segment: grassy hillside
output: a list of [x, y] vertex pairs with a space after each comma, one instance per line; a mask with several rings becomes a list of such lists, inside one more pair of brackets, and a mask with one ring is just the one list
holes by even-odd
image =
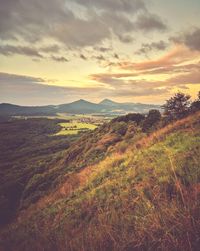
[[[144, 135], [140, 130], [131, 123], [122, 131], [123, 126], [118, 124], [107, 124], [79, 140], [79, 144], [75, 144], [68, 149], [59, 165], [60, 166], [71, 164], [71, 172], [67, 171], [67, 179], [62, 181], [56, 189], [25, 210], [20, 212], [16, 221], [1, 231], [1, 240], [2, 250], [115, 250], [198, 250], [199, 245], [200, 225], [200, 113], [199, 113], [169, 125], [148, 135]], [[107, 157], [98, 156], [98, 149], [102, 152], [103, 147]]]
[[86, 251], [111, 250], [198, 250], [200, 243], [200, 112], [148, 134], [144, 134], [139, 126], [130, 121], [126, 123], [117, 121], [108, 123], [84, 136], [73, 144], [63, 153], [61, 158], [55, 165], [57, 175], [60, 179], [58, 185], [53, 189], [48, 190], [45, 196], [20, 211], [16, 220], [1, 231], [1, 242], [2, 250], [32, 250], [36, 251], [45, 250], [82, 250]]
[[[62, 151], [67, 149], [75, 138], [61, 136], [51, 137], [62, 128], [58, 125], [63, 120], [33, 119], [28, 119], [26, 120], [15, 120], [5, 121], [0, 123], [0, 142], [1, 140], [0, 149], [0, 194], [0, 224], [5, 223], [15, 216], [15, 214], [19, 208], [24, 206], [28, 203], [36, 201], [40, 196], [44, 195], [44, 191], [49, 187], [53, 186], [54, 184], [50, 182], [53, 175], [53, 168], [61, 156]], [[28, 196], [30, 185], [36, 177], [45, 177], [45, 181], [42, 185], [38, 184], [37, 189]]]
[[[38, 118], [39, 119], [16, 120], [0, 123], [0, 137], [1, 141], [0, 148], [1, 153], [0, 162], [0, 225], [4, 224], [13, 219], [17, 213], [33, 204], [43, 197], [55, 190], [61, 184], [71, 178], [72, 174], [85, 167], [90, 163], [95, 163], [104, 158], [110, 146], [114, 147], [116, 143], [123, 140], [125, 130], [118, 134], [118, 127], [115, 128], [115, 123], [109, 123], [94, 131], [83, 134], [71, 135], [57, 135], [63, 127], [60, 126], [61, 120], [44, 119]], [[124, 128], [128, 128], [129, 123]]]

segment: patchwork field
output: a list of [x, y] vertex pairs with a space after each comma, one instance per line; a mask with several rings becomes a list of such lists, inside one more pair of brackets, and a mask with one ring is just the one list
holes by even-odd
[[105, 116], [101, 115], [101, 116], [93, 114], [93, 115], [78, 114], [74, 114], [58, 113], [57, 116], [14, 116], [15, 119], [43, 119], [58, 120], [63, 120], [59, 124], [57, 124], [61, 126], [61, 130], [57, 132], [54, 136], [71, 135], [77, 135], [80, 133], [87, 132], [87, 131], [96, 129], [99, 126], [106, 122], [108, 122], [113, 118], [111, 117]]
[[93, 130], [97, 128], [97, 125], [90, 123], [74, 122], [69, 122], [65, 123], [59, 123], [59, 125], [63, 128], [55, 135], [73, 135], [90, 130]]

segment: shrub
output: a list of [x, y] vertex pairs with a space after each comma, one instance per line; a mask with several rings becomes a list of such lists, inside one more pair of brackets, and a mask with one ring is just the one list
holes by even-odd
[[118, 134], [122, 136], [124, 136], [127, 130], [127, 124], [126, 123], [122, 121], [123, 122], [115, 123], [114, 122], [112, 129], [112, 133], [114, 133]]
[[129, 113], [131, 114], [126, 114], [128, 115], [118, 117], [112, 121], [121, 122], [126, 122], [126, 123], [130, 121], [132, 121], [136, 123], [137, 125], [141, 124], [141, 123], [145, 118], [145, 116], [139, 113]]
[[180, 93], [177, 93], [172, 97], [168, 100], [167, 100], [165, 105], [163, 105], [164, 110], [164, 114], [167, 118], [170, 121], [180, 119], [188, 115], [190, 108], [190, 95], [188, 95], [178, 92]]
[[199, 111], [200, 109], [200, 91], [199, 91], [197, 100], [194, 101], [191, 105], [191, 111], [194, 112]]
[[160, 111], [156, 110], [152, 109], [154, 110], [150, 110], [146, 118], [143, 123], [143, 127], [142, 128], [144, 132], [147, 132], [151, 129], [158, 124], [161, 119], [161, 115]]

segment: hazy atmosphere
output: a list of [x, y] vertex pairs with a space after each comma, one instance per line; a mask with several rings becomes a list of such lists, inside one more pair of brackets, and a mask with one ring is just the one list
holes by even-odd
[[174, 93], [179, 90], [189, 94], [194, 98], [200, 87], [200, 0], [158, 0], [123, 0], [44, 0], [0, 0], [0, 102], [24, 105], [39, 105], [68, 103], [82, 98], [94, 102], [100, 102], [103, 98], [108, 98], [118, 102], [136, 102], [161, 104]]
[[0, 0], [0, 251], [199, 251], [200, 243], [200, 0]]

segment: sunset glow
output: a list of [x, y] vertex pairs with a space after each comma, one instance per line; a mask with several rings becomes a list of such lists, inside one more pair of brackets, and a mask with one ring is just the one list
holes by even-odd
[[112, 0], [106, 1], [92, 0], [52, 0], [46, 1], [20, 0], [10, 0], [0, 2], [0, 102], [4, 102], [25, 105], [39, 105], [67, 103], [82, 98], [95, 102], [108, 98], [121, 102], [137, 102], [161, 104], [175, 92], [180, 91], [191, 94], [193, 99], [200, 88], [200, 20], [198, 12], [200, 8], [200, 2], [196, 0], [189, 1], [185, 0], [170, 1], [140, 0], [128, 1]]

